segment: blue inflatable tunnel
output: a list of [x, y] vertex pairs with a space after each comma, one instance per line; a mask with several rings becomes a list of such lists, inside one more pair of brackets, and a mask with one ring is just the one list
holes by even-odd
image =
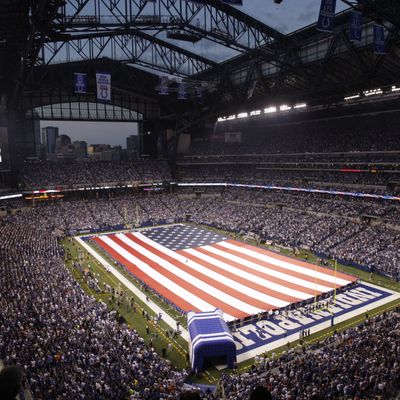
[[199, 313], [189, 312], [187, 318], [190, 337], [189, 350], [191, 364], [193, 371], [200, 372], [204, 370], [205, 359], [211, 360], [214, 359], [225, 359], [228, 368], [233, 368], [236, 360], [236, 348], [234, 340], [229, 328], [223, 318], [223, 313], [219, 308], [211, 312], [201, 312]]

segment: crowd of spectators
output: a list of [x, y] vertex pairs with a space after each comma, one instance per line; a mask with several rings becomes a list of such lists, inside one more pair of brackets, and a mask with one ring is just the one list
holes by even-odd
[[[310, 188], [323, 188], [327, 186], [341, 190], [348, 188], [362, 189], [371, 192], [398, 192], [400, 179], [400, 142], [398, 131], [400, 120], [397, 114], [371, 116], [319, 121], [308, 121], [304, 123], [271, 125], [267, 124], [246, 126], [246, 122], [229, 121], [219, 124], [217, 131], [208, 137], [194, 138], [188, 153], [183, 155], [178, 162], [179, 178], [185, 181], [247, 183], [289, 186], [300, 186]], [[241, 141], [237, 143], [225, 142], [225, 134], [241, 131]]]
[[49, 161], [43, 162], [26, 162], [21, 169], [19, 175], [19, 180], [22, 187], [27, 188], [67, 187], [72, 185], [89, 186], [96, 186], [100, 184], [120, 183], [125, 182], [150, 181], [155, 180], [159, 181], [171, 179], [171, 173], [167, 161], [149, 160], [140, 160], [123, 162], [91, 161], [86, 160], [79, 162], [53, 162]]
[[[314, 250], [322, 243], [342, 257], [350, 248], [349, 259], [356, 254], [358, 261], [367, 264], [378, 257], [383, 268], [398, 270], [400, 233], [383, 226], [364, 225], [355, 221], [357, 215], [365, 209], [374, 210], [380, 215], [394, 214], [394, 206], [358, 201], [345, 201], [331, 208], [337, 212], [329, 214], [329, 198], [308, 195], [295, 197], [277, 193], [231, 189], [220, 192], [214, 189], [200, 196], [186, 190], [173, 194], [164, 193], [135, 195], [125, 194], [87, 200], [69, 200], [36, 206], [2, 219], [0, 229], [0, 357], [6, 365], [19, 364], [23, 366], [35, 399], [63, 398], [86, 399], [176, 399], [188, 372], [176, 370], [153, 351], [135, 331], [119, 324], [108, 311], [105, 305], [86, 295], [64, 266], [58, 239], [63, 230], [82, 228], [98, 229], [131, 219], [140, 223], [154, 223], [165, 220], [182, 220], [187, 217], [194, 222], [204, 223], [235, 231], [255, 231], [284, 244], [308, 245]], [[303, 352], [289, 351], [280, 359], [263, 359], [247, 373], [223, 376], [225, 399], [246, 400], [255, 386], [261, 384], [269, 388], [275, 400], [307, 398], [318, 392], [324, 399], [389, 397], [397, 384], [400, 370], [397, 355], [400, 350], [400, 313], [392, 312], [366, 322], [362, 327], [345, 331]], [[206, 399], [220, 398], [207, 393]]]
[[[210, 188], [202, 189], [200, 194], [188, 187], [173, 193], [102, 192], [84, 199], [71, 195], [59, 201], [29, 205], [26, 210], [1, 218], [0, 226], [0, 357], [6, 365], [18, 364], [23, 367], [35, 399], [95, 399], [136, 400], [177, 399], [188, 371], [177, 370], [155, 352], [134, 330], [116, 321], [105, 305], [86, 295], [65, 266], [59, 240], [63, 235], [84, 229], [99, 230], [124, 225], [142, 225], [186, 221], [208, 225], [241, 234], [252, 232], [262, 241], [297, 248], [306, 248], [318, 254], [376, 269], [396, 279], [400, 279], [400, 208], [396, 203], [307, 193], [288, 193], [276, 191]], [[269, 388], [275, 400], [306, 399], [318, 394], [325, 399], [361, 398], [391, 398], [399, 383], [400, 313], [396, 310], [366, 321], [361, 327], [347, 330], [302, 351], [289, 350], [280, 358], [260, 359], [248, 373], [223, 375], [223, 399], [247, 400], [255, 387], [261, 384]], [[371, 190], [386, 192], [386, 186], [395, 174], [343, 174], [331, 171], [321, 171], [321, 165], [313, 164], [313, 153], [352, 152], [341, 156], [340, 163], [369, 162], [391, 162], [390, 169], [396, 170], [397, 155], [356, 156], [354, 152], [400, 149], [399, 122], [396, 114], [362, 119], [316, 122], [305, 125], [270, 127], [267, 132], [255, 131], [247, 136], [241, 145], [226, 145], [220, 141], [192, 146], [193, 155], [215, 155], [217, 161], [232, 162], [238, 158], [223, 158], [228, 154], [310, 153], [305, 158], [295, 155], [289, 157], [291, 171], [263, 169], [256, 162], [266, 161], [264, 156], [254, 158], [251, 165], [180, 166], [181, 178], [206, 181], [222, 180], [238, 182], [301, 186], [318, 188], [330, 184], [332, 188], [342, 189], [348, 185], [379, 186]], [[26, 188], [96, 186], [100, 184], [171, 179], [171, 172], [165, 161], [138, 160], [134, 162], [28, 163], [20, 172], [21, 185]], [[327, 169], [339, 166], [337, 156], [327, 157], [334, 163]], [[208, 393], [206, 399], [221, 398]], [[23, 200], [15, 200], [14, 205], [21, 206]]]
[[[289, 124], [277, 124], [267, 123], [248, 126], [249, 122], [245, 120], [240, 121], [229, 121], [218, 124], [218, 128], [208, 140], [193, 141], [190, 150], [190, 154], [198, 155], [251, 154], [265, 154], [308, 153], [357, 152], [396, 151], [400, 150], [400, 139], [398, 134], [400, 127], [400, 118], [397, 112], [389, 114], [384, 114], [364, 116], [354, 116], [350, 118], [318, 120]], [[241, 143], [225, 143], [225, 134], [230, 132], [241, 132]]]
[[398, 279], [400, 270], [398, 245], [400, 238], [399, 224], [400, 218], [400, 208], [396, 203], [385, 201], [367, 201], [359, 198], [341, 197], [308, 193], [289, 194], [281, 191], [209, 188], [200, 195], [195, 195], [192, 189], [186, 188], [176, 193], [145, 193], [134, 195], [126, 193], [119, 195], [111, 193], [82, 201], [78, 199], [37, 205], [32, 212], [38, 214], [50, 226], [66, 232], [74, 232], [81, 229], [98, 230], [125, 225], [133, 226], [175, 222], [189, 220], [193, 222], [212, 226], [237, 233], [255, 233], [261, 240], [295, 248], [305, 248], [322, 255], [379, 270]]
[[[254, 184], [263, 184], [290, 187], [290, 186], [310, 188], [333, 187], [342, 190], [346, 188], [351, 189], [356, 189], [370, 193], [373, 192], [384, 192], [388, 191], [387, 185], [393, 182], [396, 187], [400, 181], [400, 169], [394, 173], [378, 173], [367, 170], [364, 172], [353, 172], [359, 170], [346, 168], [346, 173], [339, 167], [330, 170], [314, 168], [306, 168], [301, 166], [290, 168], [278, 166], [268, 167], [250, 163], [242, 164], [237, 163], [227, 164], [223, 163], [219, 164], [181, 164], [179, 167], [179, 179], [185, 182], [220, 182]], [[395, 186], [389, 191], [396, 191]]]
[[212, 226], [238, 233], [254, 232], [260, 239], [295, 248], [306, 248], [329, 257], [334, 257], [351, 263], [355, 263], [380, 270], [397, 278], [399, 274], [398, 263], [399, 259], [397, 242], [400, 238], [398, 227], [400, 219], [400, 206], [390, 202], [367, 201], [356, 198], [339, 198], [314, 194], [289, 194], [277, 191], [234, 189], [211, 189], [199, 196], [190, 193], [190, 189], [186, 189], [174, 194], [159, 193], [151, 195], [147, 193], [139, 195], [123, 194], [117, 195], [113, 194], [83, 201], [78, 199], [48, 204], [38, 204], [34, 211], [44, 219], [48, 225], [66, 232], [73, 232], [80, 229], [94, 230], [125, 225], [135, 226], [184, 221], [188, 218], [193, 222]]
[[175, 370], [139, 337], [136, 331], [118, 323], [108, 311], [107, 306], [86, 295], [65, 267], [56, 236], [39, 211], [21, 213], [4, 219], [0, 228], [0, 357], [6, 365], [19, 364], [24, 368], [34, 399], [131, 399], [175, 399], [187, 372]]

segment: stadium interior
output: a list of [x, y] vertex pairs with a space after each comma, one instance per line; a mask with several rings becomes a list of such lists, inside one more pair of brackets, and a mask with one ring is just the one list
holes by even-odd
[[[400, 399], [400, 2], [392, 0], [264, 0], [174, 0], [0, 0], [0, 400], [121, 400], [196, 399], [217, 400]], [[138, 129], [126, 138], [126, 148], [97, 142], [97, 130], [110, 125], [109, 137], [116, 136], [118, 123], [131, 124]], [[94, 139], [73, 141], [55, 127], [59, 123], [84, 124]], [[305, 22], [281, 30], [271, 16]]]

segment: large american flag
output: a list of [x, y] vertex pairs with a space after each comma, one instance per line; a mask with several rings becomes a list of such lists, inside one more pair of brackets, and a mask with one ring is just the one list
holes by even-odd
[[152, 228], [140, 231], [102, 235], [91, 238], [96, 243], [135, 276], [168, 300], [184, 311], [209, 311], [219, 308], [223, 310], [226, 320], [238, 319], [272, 309], [280, 308], [292, 303], [307, 299], [345, 285], [355, 280], [352, 276], [330, 270], [238, 241], [227, 238], [214, 232], [189, 225], [178, 225]]

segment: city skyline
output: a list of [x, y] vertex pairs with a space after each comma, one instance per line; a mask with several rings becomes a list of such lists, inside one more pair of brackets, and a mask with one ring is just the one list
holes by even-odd
[[41, 129], [47, 127], [59, 127], [59, 135], [66, 135], [70, 137], [72, 142], [77, 141], [85, 141], [88, 145], [95, 144], [109, 144], [112, 146], [122, 146], [122, 148], [126, 148], [126, 138], [131, 135], [138, 135], [137, 123], [131, 122], [104, 122], [52, 121], [45, 120], [47, 121], [41, 121], [40, 126]]

